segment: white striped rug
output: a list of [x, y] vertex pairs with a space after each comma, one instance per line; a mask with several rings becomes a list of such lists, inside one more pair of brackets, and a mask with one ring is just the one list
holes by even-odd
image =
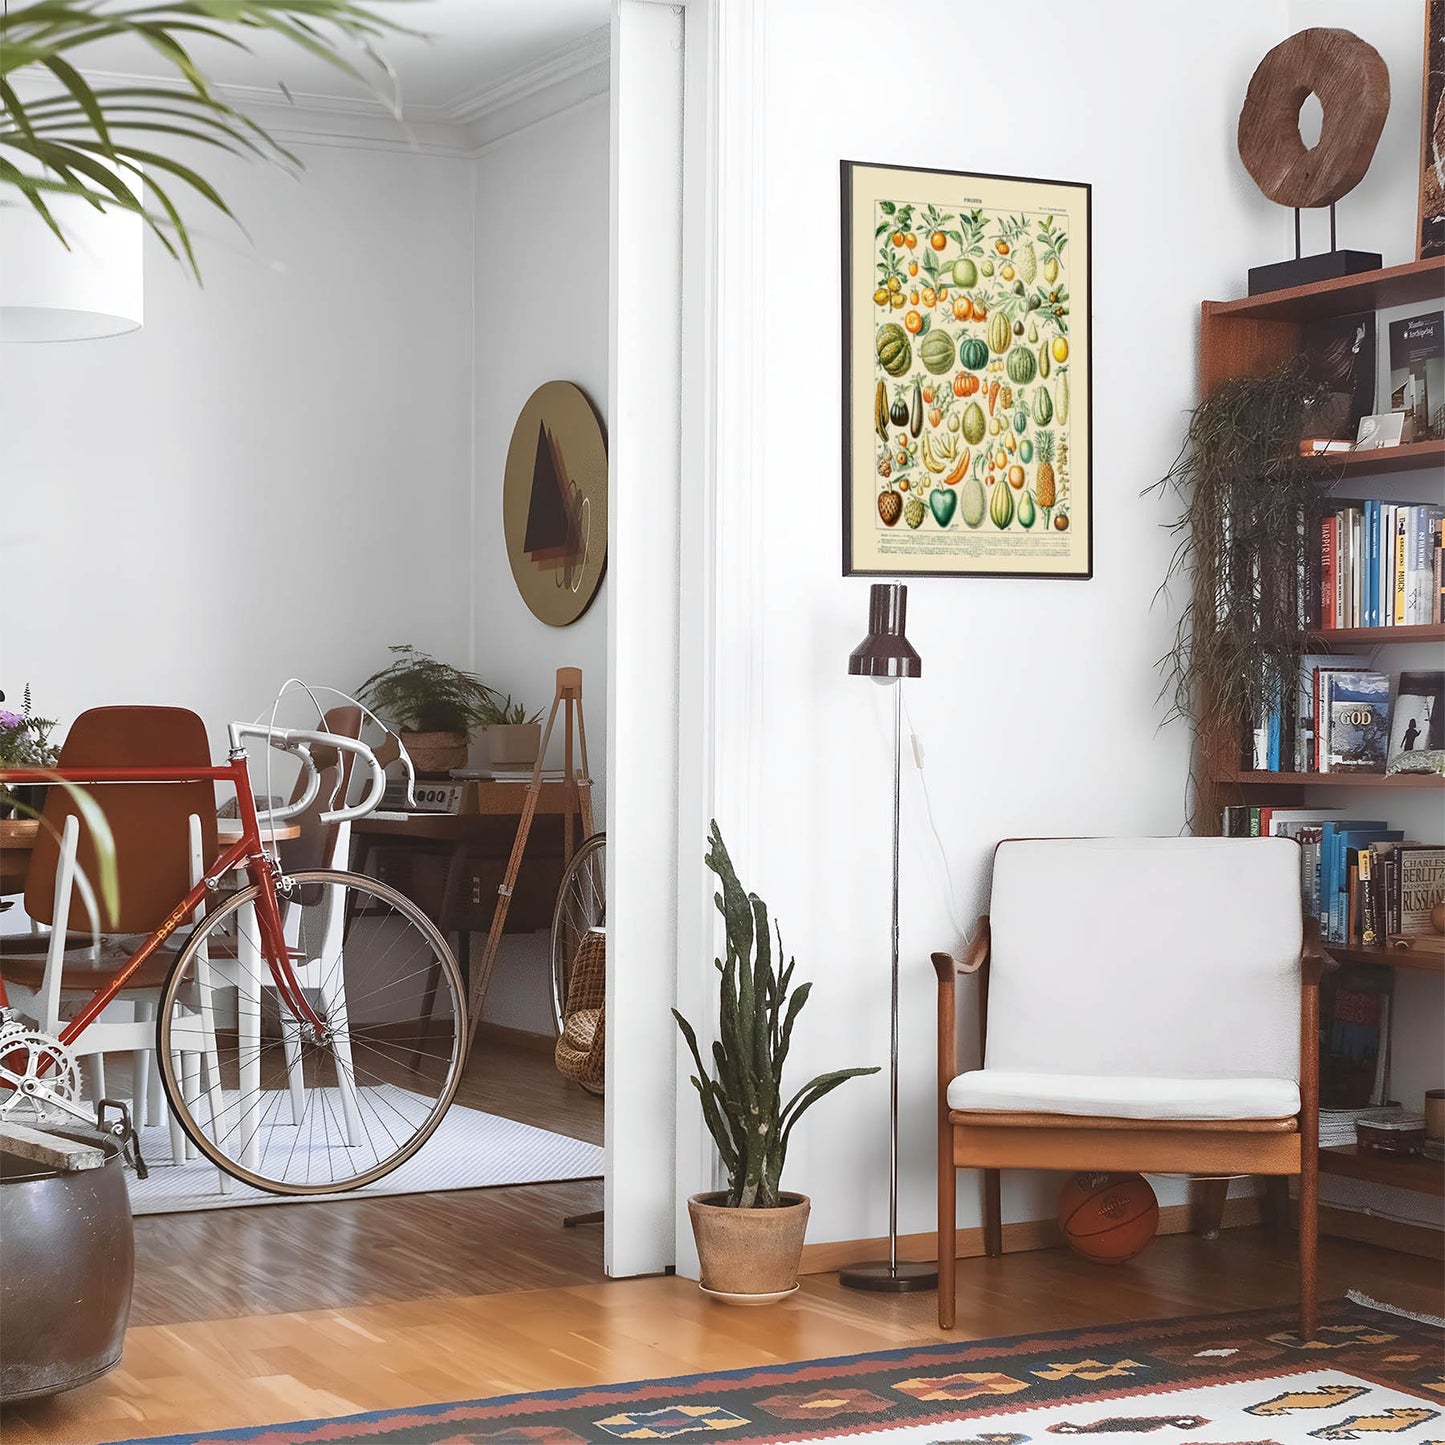
[[427, 1144], [414, 1157], [380, 1181], [358, 1190], [302, 1198], [264, 1193], [230, 1179], [228, 1192], [221, 1192], [216, 1168], [203, 1158], [190, 1159], [182, 1166], [173, 1165], [168, 1129], [164, 1125], [141, 1130], [141, 1147], [151, 1175], [143, 1181], [127, 1170], [133, 1214], [140, 1215], [483, 1188], [601, 1177], [605, 1151], [599, 1146], [474, 1109], [453, 1105]]

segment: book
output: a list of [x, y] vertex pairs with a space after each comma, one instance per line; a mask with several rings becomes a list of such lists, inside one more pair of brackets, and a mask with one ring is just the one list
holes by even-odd
[[1391, 717], [1388, 762], [1392, 765], [1409, 752], [1445, 748], [1445, 671], [1402, 672], [1399, 681]]
[[1437, 524], [1445, 514], [1439, 507], [1420, 505], [1407, 508], [1406, 561], [1404, 620], [1406, 624], [1417, 625], [1431, 622], [1434, 610], [1434, 547]]
[[1322, 732], [1320, 771], [1370, 773], [1384, 772], [1388, 753], [1388, 721], [1390, 697], [1390, 679], [1385, 674], [1362, 671], [1328, 671], [1323, 673], [1325, 695], [1318, 715]]
[[1445, 397], [1445, 313], [1436, 311], [1393, 322], [1389, 326], [1391, 410], [1405, 413], [1407, 420], [1405, 439], [1422, 436], [1428, 431], [1431, 412]]
[[1320, 1102], [1322, 1109], [1357, 1109], [1382, 1106], [1388, 1098], [1388, 1061], [1393, 973], [1388, 969], [1369, 967], [1344, 968], [1322, 982], [1321, 1017]]
[[1332, 668], [1342, 670], [1364, 670], [1368, 668], [1368, 658], [1351, 654], [1307, 654], [1301, 657], [1298, 692], [1295, 706], [1294, 747], [1294, 772], [1318, 771], [1315, 742], [1318, 672]]
[[1445, 846], [1402, 842], [1394, 851], [1397, 868], [1395, 884], [1398, 901], [1397, 926], [1389, 931], [1400, 934], [1432, 934], [1431, 912], [1434, 906], [1445, 900]]

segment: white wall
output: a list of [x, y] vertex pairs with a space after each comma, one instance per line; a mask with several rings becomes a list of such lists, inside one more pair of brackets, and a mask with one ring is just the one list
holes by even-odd
[[[925, 662], [907, 697], [926, 752], [927, 777], [963, 915], [971, 921], [987, 897], [989, 852], [997, 839], [1016, 834], [1175, 833], [1185, 825], [1189, 738], [1183, 726], [1161, 729], [1156, 662], [1170, 645], [1175, 611], [1154, 597], [1169, 560], [1175, 502], [1139, 496], [1170, 465], [1194, 396], [1198, 301], [1243, 293], [1247, 265], [1282, 254], [1278, 211], [1255, 191], [1234, 154], [1235, 121], [1250, 71], [1286, 28], [1283, 0], [1171, 8], [1133, 0], [1082, 6], [1055, 0], [1032, 7], [1018, 37], [1035, 57], [1024, 71], [1003, 56], [975, 61], [960, 82], [945, 49], [901, 77], [892, 52], [898, 9], [884, 0], [839, 0], [826, 9], [805, 0], [769, 0], [764, 13], [767, 282], [758, 297], [754, 364], [762, 369], [765, 522], [758, 536], [762, 725], [753, 742], [762, 782], [747, 804], [760, 821], [756, 851], [738, 860], [746, 882], [768, 899], [815, 990], [794, 1040], [796, 1078], [841, 1065], [887, 1062], [889, 798], [887, 693], [845, 676], [845, 657], [865, 631], [868, 581], [838, 575], [838, 158], [1089, 180], [1094, 184], [1095, 574], [1094, 581], [935, 580], [910, 583], [909, 631]], [[902, 1231], [933, 1227], [933, 949], [959, 946], [914, 775], [904, 794], [903, 933]], [[814, 1197], [813, 1240], [877, 1236], [886, 1228], [887, 1081], [885, 1075], [844, 1085], [793, 1136], [789, 1181]], [[1005, 1191], [1008, 1218], [1049, 1215], [1055, 1187], [1016, 1177]], [[992, 33], [984, 6], [958, 5], [948, 21], [960, 42]], [[961, 1221], [977, 1222], [976, 1202], [965, 1184]]]
[[[306, 170], [299, 183], [275, 168], [205, 161], [255, 244], [219, 218], [204, 217], [199, 249], [205, 284], [199, 289], [148, 238], [145, 327], [125, 337], [62, 345], [0, 346], [1, 569], [12, 604], [6, 605], [0, 683], [13, 700], [30, 680], [38, 711], [67, 720], [99, 702], [167, 702], [197, 709], [220, 750], [226, 721], [258, 714], [289, 675], [352, 689], [398, 640], [465, 657], [470, 543], [463, 526], [470, 488], [472, 168], [458, 159], [301, 145]], [[260, 607], [238, 605], [247, 579], [259, 589]]]
[[[537, 709], [550, 708], [558, 666], [581, 666], [596, 827], [604, 829], [607, 704], [606, 576], [588, 612], [567, 628], [551, 628], [531, 614], [513, 582], [502, 529], [502, 483], [508, 445], [518, 413], [537, 386], [554, 379], [573, 381], [589, 396], [605, 423], [608, 396], [609, 100], [604, 94], [488, 146], [476, 162], [475, 472], [471, 539], [475, 570], [472, 608], [473, 664], [486, 681]], [[546, 934], [506, 937], [484, 1016], [496, 1022], [540, 1033], [551, 1028]], [[561, 764], [560, 719], [550, 760]]]

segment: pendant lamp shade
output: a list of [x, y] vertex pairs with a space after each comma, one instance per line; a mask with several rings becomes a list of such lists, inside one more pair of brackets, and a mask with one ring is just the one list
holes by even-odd
[[67, 239], [69, 250], [27, 203], [0, 204], [0, 342], [74, 341], [114, 336], [139, 328], [143, 321], [143, 221], [137, 214], [115, 209], [99, 211], [80, 198], [57, 194], [46, 201]]

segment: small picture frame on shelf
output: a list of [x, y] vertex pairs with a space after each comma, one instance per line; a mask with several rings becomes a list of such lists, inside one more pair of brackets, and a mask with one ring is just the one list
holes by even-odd
[[1408, 439], [1405, 435], [1407, 414], [1403, 412], [1390, 412], [1365, 416], [1361, 418], [1355, 451], [1377, 450], [1400, 445]]

